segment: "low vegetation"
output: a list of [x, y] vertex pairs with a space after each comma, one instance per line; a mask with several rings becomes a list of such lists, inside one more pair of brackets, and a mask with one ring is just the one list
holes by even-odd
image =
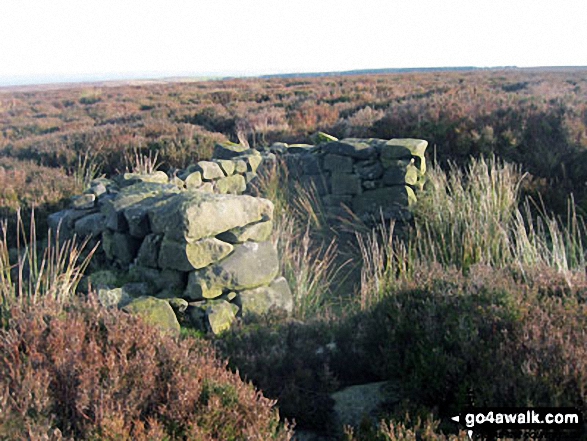
[[[511, 70], [322, 78], [250, 80], [50, 91], [0, 92], [0, 208], [7, 217], [0, 242], [0, 439], [290, 439], [294, 425], [348, 440], [467, 440], [449, 418], [467, 404], [499, 406], [575, 406], [587, 415], [587, 280], [585, 270], [585, 148], [587, 144], [587, 78], [582, 70], [548, 72]], [[171, 169], [209, 156], [216, 140], [244, 140], [252, 146], [278, 141], [303, 142], [319, 128], [337, 136], [418, 137], [431, 142], [428, 180], [409, 224], [381, 224], [373, 230], [349, 216], [332, 229], [314, 191], [286, 185], [286, 169], [278, 165], [257, 182], [257, 192], [276, 203], [274, 242], [280, 251], [282, 270], [291, 285], [295, 300], [294, 318], [272, 314], [244, 319], [219, 338], [185, 333], [180, 339], [156, 331], [123, 313], [103, 310], [88, 296], [73, 295], [92, 252], [75, 241], [60, 243], [45, 235], [44, 216], [87, 182], [88, 177], [137, 167]], [[395, 386], [377, 423], [345, 428], [334, 425], [331, 393], [344, 386], [384, 380]], [[36, 205], [36, 221], [13, 214]]]

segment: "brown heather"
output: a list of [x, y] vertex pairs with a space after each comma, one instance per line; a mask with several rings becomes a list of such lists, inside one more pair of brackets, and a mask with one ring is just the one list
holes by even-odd
[[291, 438], [290, 430], [281, 426], [273, 402], [265, 398], [249, 384], [243, 383], [237, 374], [228, 371], [209, 346], [201, 340], [190, 339], [176, 340], [121, 312], [103, 310], [91, 299], [58, 306], [49, 302], [32, 307], [12, 306], [9, 311], [11, 318], [7, 328], [0, 331], [0, 439], [13, 440], [80, 439], [99, 440], [259, 440], [286, 440]]

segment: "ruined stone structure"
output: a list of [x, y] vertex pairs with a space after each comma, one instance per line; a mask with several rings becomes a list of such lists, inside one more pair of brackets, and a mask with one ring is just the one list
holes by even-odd
[[233, 144], [216, 145], [213, 160], [200, 162], [170, 175], [160, 171], [150, 174], [125, 173], [112, 179], [97, 178], [83, 194], [72, 198], [70, 208], [49, 216], [50, 227], [58, 231], [61, 238], [88, 236], [101, 241], [101, 251], [109, 267], [120, 270], [117, 275], [111, 271], [100, 271], [89, 278], [102, 303], [142, 314], [154, 323], [178, 331], [180, 321], [189, 322], [192, 326], [218, 333], [228, 328], [236, 316], [249, 313], [263, 313], [274, 307], [291, 313], [293, 306], [292, 294], [286, 280], [280, 276], [279, 259], [271, 237], [273, 226], [273, 205], [271, 201], [246, 194], [259, 172], [280, 157], [286, 162], [292, 180], [315, 188], [331, 215], [335, 216], [345, 205], [363, 219], [406, 219], [410, 217], [410, 206], [416, 199], [415, 191], [424, 184], [426, 141], [410, 139], [383, 140], [375, 139], [347, 139], [339, 141], [322, 134], [317, 145], [290, 145], [279, 143], [260, 151]]

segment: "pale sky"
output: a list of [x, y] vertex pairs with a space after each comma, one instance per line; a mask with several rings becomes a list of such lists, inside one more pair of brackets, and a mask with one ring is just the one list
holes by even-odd
[[0, 85], [65, 80], [81, 76], [106, 74], [111, 78], [138, 74], [147, 77], [182, 75], [222, 75], [328, 71], [376, 68], [472, 66], [482, 67], [507, 66], [552, 66], [587, 65], [587, 24], [587, 1], [581, 0], [312, 0], [0, 0]]

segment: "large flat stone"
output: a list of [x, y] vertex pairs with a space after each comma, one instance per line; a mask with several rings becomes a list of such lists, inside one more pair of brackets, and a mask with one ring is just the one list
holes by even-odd
[[190, 273], [186, 290], [185, 296], [191, 299], [214, 298], [220, 296], [223, 290], [232, 290], [239, 291], [269, 284], [276, 276], [279, 270], [279, 261], [276, 249], [271, 242], [247, 242], [243, 244], [235, 245], [233, 253], [221, 261], [205, 268]]
[[322, 150], [326, 153], [352, 157], [358, 159], [370, 159], [377, 156], [377, 150], [370, 144], [361, 140], [347, 138], [343, 140], [321, 144]]
[[428, 142], [424, 140], [408, 138], [403, 139], [391, 139], [381, 146], [381, 160], [385, 168], [389, 166], [390, 161], [400, 159], [408, 159], [412, 157], [418, 157], [423, 159]]
[[264, 218], [272, 219], [273, 213], [273, 205], [271, 201], [246, 195], [223, 195], [192, 191], [188, 191], [169, 199], [166, 203], [155, 206], [149, 212], [151, 228], [154, 233], [164, 233], [168, 239], [179, 241], [183, 240], [194, 241], [206, 237], [214, 236], [237, 227], [241, 227], [258, 221]]

